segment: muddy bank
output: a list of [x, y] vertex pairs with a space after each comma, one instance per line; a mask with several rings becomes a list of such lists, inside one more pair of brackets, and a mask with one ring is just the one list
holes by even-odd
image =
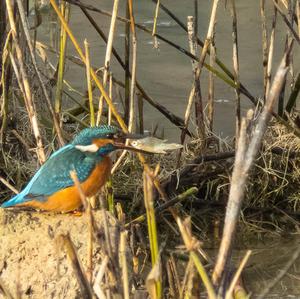
[[[22, 294], [22, 298], [82, 298], [79, 284], [73, 270], [70, 262], [66, 257], [66, 253], [59, 241], [61, 235], [69, 235], [75, 246], [83, 269], [87, 270], [88, 218], [86, 215], [78, 216], [67, 214], [58, 214], [54, 215], [35, 212], [16, 212], [0, 209], [0, 236], [1, 240], [0, 253], [0, 280], [2, 285], [7, 288], [13, 297], [17, 297], [18, 293]], [[100, 242], [94, 242], [93, 261], [98, 268], [94, 269], [94, 275], [98, 272], [104, 253], [104, 241], [101, 246]], [[108, 215], [109, 229], [111, 238], [111, 242], [118, 242], [118, 238], [113, 238], [119, 230], [118, 225], [114, 219]], [[101, 240], [103, 231], [103, 215], [100, 210], [94, 213], [95, 223], [98, 227], [98, 236]], [[114, 243], [112, 247], [114, 251], [118, 249], [118, 244]], [[1, 293], [0, 291], [0, 298], [5, 298]]]

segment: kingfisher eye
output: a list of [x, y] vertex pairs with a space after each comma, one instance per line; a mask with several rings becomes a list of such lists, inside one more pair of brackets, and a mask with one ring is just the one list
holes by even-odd
[[111, 138], [116, 139], [124, 138], [124, 134], [121, 132], [120, 132], [113, 134], [113, 137]]
[[107, 133], [105, 137], [108, 139], [114, 139], [115, 138], [115, 134], [111, 133], [108, 133], [108, 135]]

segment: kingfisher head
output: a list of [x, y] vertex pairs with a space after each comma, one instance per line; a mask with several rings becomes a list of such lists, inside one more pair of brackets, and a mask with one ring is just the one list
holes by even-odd
[[128, 134], [123, 132], [118, 128], [113, 126], [105, 125], [95, 127], [90, 127], [83, 130], [75, 137], [72, 143], [76, 148], [83, 152], [97, 153], [101, 155], [105, 155], [115, 150], [120, 149], [126, 149], [136, 151], [141, 151], [125, 144], [126, 139], [135, 139], [142, 138], [142, 135]]

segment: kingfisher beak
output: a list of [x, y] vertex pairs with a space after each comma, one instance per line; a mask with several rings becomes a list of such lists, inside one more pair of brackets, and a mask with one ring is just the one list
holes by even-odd
[[118, 134], [118, 136], [115, 136], [114, 141], [114, 145], [119, 149], [127, 150], [132, 151], [148, 154], [149, 154], [149, 152], [139, 149], [136, 148], [130, 145], [126, 145], [126, 140], [129, 139], [133, 141], [147, 137], [147, 135], [130, 133], [120, 133], [122, 134]]

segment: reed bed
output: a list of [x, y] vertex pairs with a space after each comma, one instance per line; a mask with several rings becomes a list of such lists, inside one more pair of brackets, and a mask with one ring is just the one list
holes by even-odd
[[[0, 0], [1, 93], [0, 128], [1, 153], [0, 158], [0, 194], [3, 201], [19, 190], [51, 152], [68, 142], [74, 134], [85, 127], [108, 123], [118, 126], [125, 132], [143, 132], [148, 127], [145, 122], [144, 102], [148, 103], [177, 127], [179, 140], [184, 146], [183, 150], [162, 156], [134, 155], [125, 151], [115, 157], [113, 175], [98, 198], [88, 199], [81, 193], [85, 214], [82, 220], [88, 228], [87, 236], [75, 236], [68, 233], [56, 236], [59, 252], [64, 251], [77, 280], [79, 296], [83, 298], [139, 298], [146, 295], [152, 298], [249, 298], [251, 292], [240, 282], [252, 251], [247, 252], [238, 265], [233, 265], [232, 258], [234, 245], [239, 239], [236, 232], [240, 230], [272, 234], [299, 229], [300, 211], [300, 118], [297, 100], [300, 87], [298, 65], [294, 65], [293, 56], [299, 49], [299, 1], [274, 1], [271, 29], [266, 25], [266, 0], [261, 0], [260, 9], [262, 28], [262, 83], [265, 92], [257, 99], [247, 88], [240, 75], [238, 9], [234, 0], [225, 4], [232, 18], [232, 61], [223, 62], [218, 57], [218, 40], [215, 32], [218, 25], [218, 13], [223, 3], [217, 0], [212, 2], [210, 19], [204, 41], [200, 39], [198, 29], [198, 11], [202, 7], [194, 0], [194, 15], [187, 18], [187, 26], [161, 0], [153, 0], [153, 28], [136, 23], [136, 7], [140, 4], [130, 0], [126, 1], [124, 13], [118, 0], [113, 1], [111, 12], [78, 0], [62, 1], [59, 5], [53, 0], [45, 6], [55, 14], [60, 34], [57, 49], [35, 40], [31, 35], [25, 3], [20, 0], [13, 6], [11, 2]], [[156, 48], [161, 40], [191, 60], [191, 86], [183, 115], [176, 115], [158, 100], [151, 97], [139, 81], [137, 66], [139, 51], [138, 31], [151, 35]], [[235, 98], [235, 135], [230, 139], [222, 139], [214, 134], [214, 121], [218, 116], [215, 111], [215, 85], [218, 80], [234, 90]], [[80, 43], [70, 24], [73, 9], [78, 7], [106, 46], [103, 66], [94, 66], [88, 39]], [[184, 48], [160, 33], [157, 24], [162, 12], [186, 32], [189, 49]], [[280, 16], [287, 31], [285, 49], [279, 65], [274, 65], [275, 30]], [[79, 65], [87, 81], [77, 91], [65, 77], [65, 70], [73, 64]], [[116, 26], [123, 26], [125, 34], [124, 52], [114, 48]], [[299, 245], [281, 274], [276, 277], [277, 284], [300, 255]], [[110, 17], [110, 23], [108, 36], [96, 20], [95, 14]], [[86, 243], [85, 264], [80, 259], [79, 250], [71, 239], [78, 238]], [[15, 299], [14, 292], [7, 287], [0, 274], [0, 295]], [[111, 66], [114, 58], [124, 71], [123, 80], [116, 77]], [[242, 114], [241, 103], [242, 95], [250, 101], [252, 109]], [[213, 242], [218, 253], [213, 257], [208, 256], [205, 247]], [[275, 283], [258, 292], [265, 299]], [[77, 188], [82, 190], [75, 172], [71, 176]], [[208, 87], [203, 84], [202, 77], [207, 71], [209, 75]], [[52, 55], [56, 55], [56, 66], [50, 63]], [[203, 98], [204, 90], [208, 90], [208, 99]], [[75, 49], [75, 55], [69, 53], [70, 46]], [[155, 136], [159, 135], [154, 127], [151, 134]], [[22, 296], [18, 287], [15, 297]], [[35, 7], [37, 16], [41, 7]]]

